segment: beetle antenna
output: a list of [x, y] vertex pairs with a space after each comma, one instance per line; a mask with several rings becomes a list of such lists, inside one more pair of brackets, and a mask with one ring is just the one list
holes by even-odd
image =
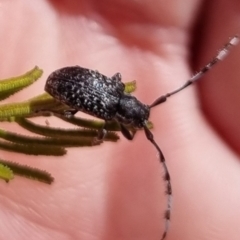
[[164, 173], [164, 179], [166, 182], [166, 193], [168, 197], [167, 202], [167, 208], [164, 215], [165, 221], [165, 229], [163, 234], [161, 240], [165, 239], [166, 236], [169, 228], [170, 217], [171, 213], [172, 199], [172, 188], [171, 183], [170, 176], [166, 163], [165, 158], [160, 148], [156, 142], [155, 143], [154, 137], [151, 131], [150, 131], [145, 122], [144, 127], [145, 134], [147, 138], [155, 147], [156, 148], [159, 155], [159, 159], [162, 165], [163, 165]]
[[184, 85], [177, 89], [158, 98], [150, 105], [150, 108], [154, 107], [164, 102], [171, 96], [181, 91], [186, 88], [190, 85], [198, 80], [207, 72], [217, 63], [225, 58], [229, 52], [231, 48], [232, 47], [237, 45], [239, 41], [239, 37], [236, 35], [230, 39], [228, 43], [224, 45], [224, 46], [212, 60], [201, 69], [184, 84]]

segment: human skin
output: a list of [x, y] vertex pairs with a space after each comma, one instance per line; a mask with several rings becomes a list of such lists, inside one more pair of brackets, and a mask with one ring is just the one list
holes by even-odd
[[[204, 6], [205, 13], [199, 16], [201, 25], [195, 36], [192, 31], [197, 15], [201, 9], [201, 1], [184, 0], [152, 1], [106, 1], [79, 1], [13, 0], [0, 2], [0, 56], [2, 57], [0, 79], [22, 74], [36, 65], [44, 69], [44, 76], [35, 84], [4, 102], [22, 101], [43, 92], [45, 80], [50, 73], [60, 67], [76, 65], [98, 70], [105, 75], [111, 76], [120, 71], [124, 81], [137, 79], [137, 90], [135, 94], [142, 102], [150, 104], [159, 96], [175, 89], [185, 82], [200, 66], [204, 66], [230, 37], [239, 31], [239, 17], [240, 9], [238, 1], [214, 0]], [[123, 240], [143, 240], [160, 239], [164, 226], [163, 213], [166, 207], [166, 199], [162, 167], [159, 163], [155, 149], [146, 139], [143, 132], [138, 132], [132, 143], [122, 138], [117, 144], [106, 142], [99, 147], [69, 149], [66, 156], [57, 158], [41, 156], [35, 157], [1, 151], [0, 157], [48, 170], [55, 178], [55, 182], [50, 186], [18, 177], [9, 183], [0, 182], [0, 239], [17, 240], [29, 238], [36, 240], [40, 239]], [[226, 59], [217, 66], [199, 83], [170, 98], [166, 103], [152, 109], [150, 120], [154, 123], [153, 133], [166, 158], [172, 181], [173, 193], [173, 203], [170, 227], [167, 240], [220, 239], [238, 240], [240, 235], [240, 168], [239, 161], [240, 147], [238, 138], [240, 134], [239, 123], [240, 115], [239, 60], [240, 46], [236, 46]], [[27, 134], [15, 124], [0, 123], [3, 128]], [[64, 123], [49, 117], [50, 126], [65, 127]], [[45, 118], [38, 118], [37, 122], [45, 124]]]

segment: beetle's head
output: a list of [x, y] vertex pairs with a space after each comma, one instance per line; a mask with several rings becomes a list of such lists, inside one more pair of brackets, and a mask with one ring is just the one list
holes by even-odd
[[116, 120], [125, 125], [127, 125], [131, 126], [135, 128], [142, 128], [144, 124], [149, 117], [150, 111], [150, 107], [144, 104], [139, 101], [133, 96], [126, 94], [124, 94], [121, 98], [119, 102], [119, 103], [116, 116]]

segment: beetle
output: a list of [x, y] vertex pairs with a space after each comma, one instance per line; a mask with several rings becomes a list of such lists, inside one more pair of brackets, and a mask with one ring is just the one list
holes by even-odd
[[[105, 122], [112, 121], [116, 121], [119, 123], [122, 134], [129, 140], [134, 139], [134, 133], [129, 131], [127, 126], [137, 129], [144, 129], [146, 137], [155, 147], [159, 155], [159, 159], [163, 166], [164, 170], [164, 179], [166, 182], [166, 192], [168, 199], [167, 208], [165, 212], [165, 229], [162, 235], [161, 240], [162, 240], [166, 237], [171, 214], [171, 203], [172, 189], [170, 176], [163, 153], [158, 145], [155, 141], [152, 132], [148, 129], [147, 124], [150, 114], [150, 109], [166, 101], [170, 97], [186, 88], [199, 79], [218, 62], [224, 59], [232, 46], [237, 45], [239, 38], [237, 35], [230, 39], [228, 43], [222, 48], [214, 58], [192, 77], [181, 87], [171, 92], [158, 97], [152, 104], [148, 105], [142, 103], [135, 97], [124, 92], [125, 85], [121, 80], [121, 73], [115, 73], [112, 77], [108, 77], [96, 71], [78, 66], [66, 67], [57, 70], [50, 74], [46, 82], [45, 91], [47, 92], [57, 100], [73, 109], [68, 111], [64, 114], [71, 116], [80, 111], [104, 120]], [[98, 135], [98, 140], [102, 140], [107, 132], [103, 126]]]

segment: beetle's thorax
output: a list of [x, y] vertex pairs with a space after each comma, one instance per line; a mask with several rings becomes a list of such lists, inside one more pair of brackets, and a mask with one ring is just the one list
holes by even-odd
[[121, 98], [118, 106], [116, 116], [116, 120], [125, 125], [129, 125], [136, 128], [142, 128], [145, 121], [148, 120], [150, 112], [150, 108], [149, 106], [144, 104], [139, 101], [133, 96], [124, 93]]

